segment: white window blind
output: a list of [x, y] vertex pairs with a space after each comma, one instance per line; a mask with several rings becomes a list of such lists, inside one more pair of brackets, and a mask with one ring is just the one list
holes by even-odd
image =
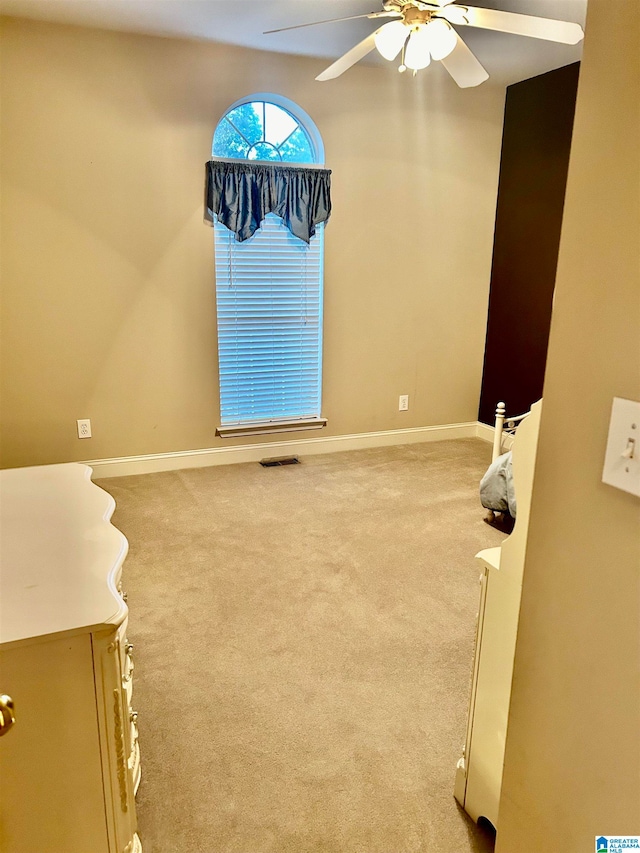
[[245, 242], [238, 243], [233, 233], [219, 223], [215, 223], [215, 247], [221, 418], [222, 425], [283, 421], [320, 417], [321, 386], [323, 225], [319, 225], [309, 245], [293, 236], [278, 217], [270, 213], [254, 235]]

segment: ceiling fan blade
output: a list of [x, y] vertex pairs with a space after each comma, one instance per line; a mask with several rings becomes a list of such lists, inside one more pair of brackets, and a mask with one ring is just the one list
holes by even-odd
[[391, 17], [401, 17], [400, 12], [382, 10], [382, 11], [324, 20], [290, 26], [264, 31], [263, 34], [269, 34], [276, 33], [303, 28], [316, 25], [337, 22], [366, 18]]
[[[576, 23], [538, 17], [490, 9], [468, 7], [464, 13], [465, 21], [469, 26], [520, 35], [567, 44], [576, 44], [582, 40], [584, 36], [583, 28]], [[455, 24], [464, 22], [456, 19]]]
[[318, 81], [324, 81], [336, 78], [346, 71], [373, 50], [375, 46], [375, 35], [380, 30], [376, 30], [366, 38], [357, 44], [315, 78]]
[[459, 87], [464, 88], [476, 86], [488, 79], [489, 75], [462, 39], [456, 33], [457, 37], [456, 47], [448, 56], [440, 60]]

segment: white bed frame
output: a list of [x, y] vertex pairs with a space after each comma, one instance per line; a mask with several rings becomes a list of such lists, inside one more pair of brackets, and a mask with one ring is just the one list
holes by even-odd
[[504, 452], [502, 443], [508, 440], [509, 444], [509, 450], [519, 423], [531, 413], [529, 412], [513, 417], [506, 417], [506, 407], [504, 402], [499, 402], [496, 408], [492, 457], [492, 463]]
[[[520, 424], [530, 413], [529, 412], [516, 416], [507, 418], [506, 413], [506, 407], [504, 402], [499, 402], [496, 408], [492, 454], [492, 463], [505, 451], [505, 447], [510, 450], [514, 440], [517, 428]], [[501, 524], [505, 521], [505, 514], [491, 509], [486, 509], [485, 520], [490, 525]]]

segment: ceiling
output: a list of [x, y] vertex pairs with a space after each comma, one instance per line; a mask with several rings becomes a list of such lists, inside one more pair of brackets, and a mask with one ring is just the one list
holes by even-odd
[[[329, 61], [318, 63], [318, 72], [375, 29], [379, 23], [366, 19], [326, 24], [264, 36], [264, 30], [338, 17], [361, 14], [382, 9], [381, 0], [0, 0], [0, 14], [117, 30], [166, 36], [195, 38], [285, 53], [312, 56]], [[488, 71], [492, 82], [506, 85], [581, 59], [581, 45], [568, 46], [512, 35], [459, 27], [459, 32]], [[587, 0], [474, 0], [474, 5], [576, 22], [584, 26]], [[386, 64], [374, 51], [365, 62]]]

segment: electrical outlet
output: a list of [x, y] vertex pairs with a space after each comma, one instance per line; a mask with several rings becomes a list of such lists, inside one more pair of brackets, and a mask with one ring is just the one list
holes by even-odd
[[90, 419], [78, 419], [77, 422], [77, 426], [78, 438], [82, 439], [85, 438], [92, 438], [91, 428], [91, 424]]
[[409, 408], [409, 395], [399, 395], [399, 411], [407, 411]]

